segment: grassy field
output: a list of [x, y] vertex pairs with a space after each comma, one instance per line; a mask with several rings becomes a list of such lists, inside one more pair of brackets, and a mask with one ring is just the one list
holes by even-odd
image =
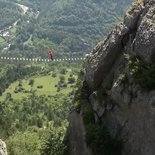
[[10, 30], [11, 34], [16, 34], [16, 27], [14, 27]]
[[5, 42], [5, 39], [1, 37], [0, 38], [0, 44]]
[[[11, 84], [6, 90], [0, 98], [1, 101], [5, 99], [7, 94], [10, 93], [13, 99], [20, 99], [29, 95], [34, 91], [35, 91], [37, 95], [43, 95], [52, 96], [60, 93], [67, 94], [72, 91], [72, 85], [68, 84], [67, 83], [67, 87], [62, 87], [61, 86], [60, 91], [56, 91], [59, 89], [55, 86], [59, 83], [58, 82], [60, 79], [61, 74], [59, 74], [55, 77], [52, 77], [51, 75], [36, 77], [34, 76], [27, 79], [22, 79], [24, 80], [17, 81]], [[68, 78], [70, 74], [70, 72], [68, 72], [65, 76], [64, 74], [65, 80], [64, 84], [68, 82]], [[32, 86], [32, 88], [29, 84], [30, 80], [32, 80], [32, 78], [34, 82]], [[19, 89], [20, 88], [24, 89], [22, 91], [18, 91], [16, 92], [15, 90]], [[43, 88], [38, 88], [38, 86], [40, 86]], [[19, 85], [20, 82], [20, 87]], [[77, 78], [76, 76], [75, 78]]]

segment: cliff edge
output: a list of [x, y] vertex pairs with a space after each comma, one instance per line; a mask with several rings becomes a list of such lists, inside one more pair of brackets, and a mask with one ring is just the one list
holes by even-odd
[[[133, 4], [132, 8], [127, 12], [122, 23], [115, 28], [107, 37], [103, 42], [98, 43], [89, 56], [86, 61], [85, 70], [81, 84], [75, 95], [75, 103], [78, 104], [78, 111], [80, 108], [79, 116], [83, 117], [83, 122], [85, 126], [86, 133], [84, 133], [87, 145], [92, 151], [94, 155], [146, 155], [155, 155], [155, 77], [155, 0], [144, 0]], [[116, 151], [114, 152], [109, 152], [108, 147]], [[87, 94], [83, 97], [83, 93]], [[93, 114], [93, 118], [89, 115]]]

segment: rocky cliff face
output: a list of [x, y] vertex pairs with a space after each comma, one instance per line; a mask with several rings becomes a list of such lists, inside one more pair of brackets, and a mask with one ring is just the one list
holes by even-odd
[[7, 155], [7, 151], [5, 142], [3, 142], [0, 138], [0, 155]]
[[[145, 0], [142, 2], [133, 4], [132, 8], [127, 12], [124, 18], [124, 22], [117, 26], [107, 37], [104, 41], [99, 43], [94, 49], [88, 58], [86, 66], [85, 81], [87, 82], [89, 89], [88, 101], [92, 108], [96, 124], [103, 124], [107, 127], [111, 137], [117, 137], [117, 139], [121, 140], [123, 145], [121, 154], [126, 155], [155, 155], [155, 81], [155, 16], [155, 0]], [[82, 107], [80, 115], [82, 115]]]

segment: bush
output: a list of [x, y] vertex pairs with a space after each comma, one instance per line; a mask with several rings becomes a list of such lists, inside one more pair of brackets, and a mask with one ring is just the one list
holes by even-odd
[[39, 89], [43, 88], [43, 85], [40, 85], [36, 87]]
[[67, 84], [65, 83], [61, 86], [66, 88], [67, 86]]
[[24, 90], [23, 93], [30, 93], [30, 91], [26, 90]]
[[73, 77], [73, 74], [68, 75], [71, 77]]
[[60, 87], [57, 87], [57, 92], [61, 91], [60, 90]]
[[22, 85], [22, 83], [20, 81], [18, 85], [20, 88]]
[[64, 83], [65, 81], [65, 77], [64, 76], [60, 76], [60, 83]]
[[60, 74], [64, 74], [64, 76], [67, 72], [66, 68], [62, 68], [60, 71]]
[[94, 112], [91, 105], [87, 100], [84, 100], [82, 101], [84, 106], [83, 107], [83, 112], [82, 117], [83, 115], [83, 121], [85, 126], [86, 132], [86, 142], [87, 144], [91, 149], [94, 154], [101, 155], [121, 155], [122, 147], [122, 143], [121, 141], [111, 137], [108, 130], [106, 126], [101, 125], [97, 124], [95, 124], [94, 113]]
[[34, 79], [30, 79], [29, 81], [29, 85], [32, 87], [34, 83]]
[[128, 60], [128, 67], [130, 74], [133, 78], [135, 83], [139, 85], [143, 88], [147, 90], [150, 90], [155, 89], [155, 62], [149, 63], [145, 63], [141, 58], [137, 57], [133, 56], [135, 57], [130, 57], [126, 60]]
[[24, 89], [25, 88], [19, 87], [18, 90], [18, 92], [22, 92]]
[[6, 96], [6, 100], [10, 100], [12, 97], [11, 93], [7, 93]]
[[69, 77], [68, 79], [68, 83], [72, 84], [75, 83], [76, 79], [73, 77]]
[[55, 77], [53, 78], [57, 77], [57, 73], [53, 72], [55, 73], [52, 73], [52, 77]]
[[18, 93], [19, 91], [18, 90], [14, 90], [14, 93]]

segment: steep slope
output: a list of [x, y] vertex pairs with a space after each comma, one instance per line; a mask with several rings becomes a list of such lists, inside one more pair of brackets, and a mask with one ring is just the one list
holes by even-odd
[[[155, 90], [155, 72], [154, 68], [155, 64], [154, 60], [155, 48], [154, 39], [155, 33], [155, 24], [154, 20], [155, 4], [155, 0], [145, 0], [138, 3], [134, 4], [130, 10], [126, 13], [123, 23], [119, 25], [109, 34], [105, 40], [97, 45], [89, 56], [86, 63], [86, 72], [82, 83], [75, 95], [76, 99], [75, 103], [78, 103], [78, 110], [81, 106], [79, 115], [83, 117], [86, 131], [86, 142], [91, 149], [94, 155], [107, 155], [111, 154], [133, 155], [153, 155], [155, 151], [155, 138], [154, 134], [155, 128], [154, 123], [155, 119]], [[91, 130], [90, 125], [91, 125], [93, 130]], [[72, 129], [72, 124], [70, 126]]]

